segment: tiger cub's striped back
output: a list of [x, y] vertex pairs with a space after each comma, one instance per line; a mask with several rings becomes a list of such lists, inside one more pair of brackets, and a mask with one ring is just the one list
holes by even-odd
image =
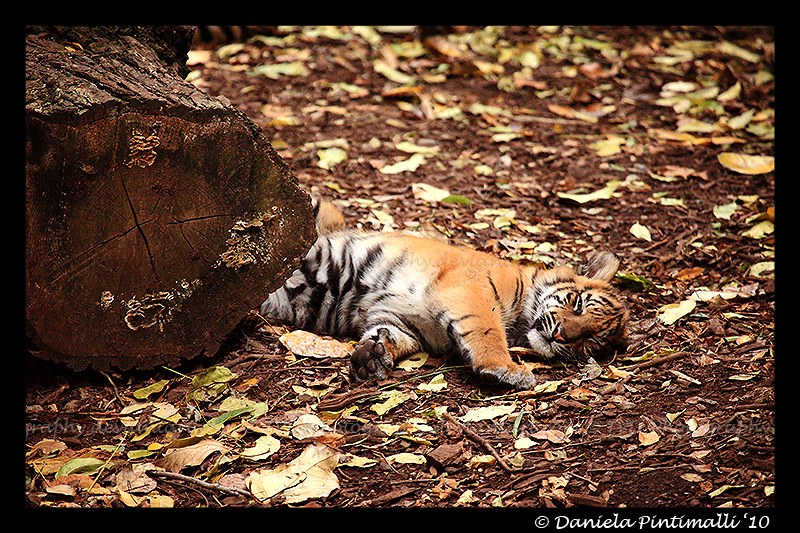
[[349, 362], [352, 381], [385, 379], [395, 360], [418, 351], [460, 354], [479, 376], [520, 389], [533, 387], [536, 379], [522, 366], [512, 361], [508, 346], [523, 346], [535, 350], [541, 357], [581, 361], [623, 348], [628, 316], [624, 304], [609, 283], [619, 262], [609, 253], [597, 254], [581, 276], [568, 267], [541, 269], [520, 266], [488, 254], [426, 238], [397, 233], [335, 231], [325, 235], [326, 226], [321, 225], [321, 235], [292, 276], [262, 304], [262, 315], [280, 319], [303, 329], [361, 339]]

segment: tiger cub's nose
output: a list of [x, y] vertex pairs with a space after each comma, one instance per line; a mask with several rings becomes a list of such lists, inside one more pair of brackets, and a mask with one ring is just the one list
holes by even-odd
[[563, 324], [559, 324], [555, 330], [552, 337], [555, 340], [562, 342], [566, 342], [564, 325]]

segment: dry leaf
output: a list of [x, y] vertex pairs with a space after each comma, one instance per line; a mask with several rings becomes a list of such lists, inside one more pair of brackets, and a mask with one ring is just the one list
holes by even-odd
[[384, 402], [370, 406], [370, 409], [380, 416], [385, 414], [409, 399], [412, 399], [412, 394], [398, 391], [393, 391], [386, 393], [388, 397]]
[[767, 173], [773, 171], [775, 166], [774, 157], [770, 156], [760, 156], [728, 152], [724, 152], [718, 155], [718, 161], [727, 168], [736, 172], [753, 175]]
[[437, 392], [442, 390], [447, 387], [447, 383], [444, 378], [444, 374], [438, 374], [433, 377], [429, 383], [425, 384], [420, 384], [417, 388], [421, 390], [432, 392]]
[[253, 472], [246, 478], [246, 483], [255, 498], [262, 502], [279, 495], [284, 498], [285, 503], [290, 504], [300, 503], [310, 499], [326, 497], [339, 487], [338, 479], [332, 471], [338, 466], [339, 453], [325, 445], [315, 443], [308, 446], [298, 457], [287, 464], [281, 465], [274, 469], [269, 469]]
[[484, 454], [471, 457], [468, 462], [467, 465], [468, 468], [479, 468], [485, 466], [494, 464], [496, 462], [496, 458], [490, 454]]
[[412, 183], [412, 192], [415, 198], [434, 203], [439, 202], [450, 196], [450, 191], [443, 189], [424, 183]]
[[347, 151], [338, 147], [334, 147], [330, 148], [317, 150], [317, 154], [318, 160], [317, 165], [321, 168], [328, 170], [347, 159]]
[[353, 350], [353, 346], [349, 343], [345, 343], [332, 339], [324, 339], [312, 333], [300, 330], [296, 330], [292, 332], [282, 335], [279, 339], [282, 345], [295, 355], [299, 356], [317, 358], [342, 358], [349, 357]]
[[598, 395], [594, 391], [581, 387], [576, 387], [567, 394], [574, 399], [583, 400], [589, 400], [593, 399]]
[[623, 137], [611, 135], [606, 139], [597, 141], [589, 146], [596, 150], [598, 156], [610, 156], [621, 152], [621, 147], [628, 141]]
[[604, 376], [609, 379], [624, 379], [630, 377], [632, 373], [615, 367], [611, 365], [609, 365]]
[[475, 422], [484, 420], [488, 420], [511, 414], [516, 410], [516, 403], [509, 404], [503, 404], [474, 408], [470, 410], [458, 419], [464, 422]]
[[539, 440], [546, 440], [552, 443], [556, 444], [560, 444], [564, 443], [569, 442], [569, 437], [563, 432], [559, 430], [547, 429], [543, 429], [530, 436], [533, 438]]
[[466, 505], [472, 503], [479, 502], [480, 500], [473, 496], [473, 491], [469, 489], [464, 491], [458, 499], [455, 505]]
[[705, 270], [703, 267], [688, 267], [679, 271], [676, 276], [678, 280], [687, 281], [696, 278], [703, 274]]
[[637, 222], [631, 226], [630, 231], [636, 237], [647, 241], [652, 243], [652, 238], [649, 230], [646, 226], [642, 225]]
[[421, 367], [426, 363], [429, 357], [427, 353], [423, 352], [418, 352], [405, 358], [399, 362], [396, 366], [396, 368], [400, 368], [407, 371], [411, 371]]
[[554, 105], [548, 105], [548, 109], [552, 112], [558, 115], [573, 119], [577, 119], [592, 123], [596, 123], [598, 121], [597, 117], [588, 113], [581, 112], [565, 106], [558, 105], [552, 104]]
[[167, 451], [165, 455], [154, 463], [157, 467], [174, 472], [180, 472], [181, 469], [187, 466], [197, 466], [207, 459], [212, 453], [219, 452], [224, 453], [228, 451], [227, 447], [218, 441], [211, 439], [207, 439], [192, 445]]
[[581, 204], [594, 201], [613, 198], [615, 190], [622, 184], [619, 180], [609, 180], [604, 187], [591, 193], [569, 193], [557, 192], [556, 194], [561, 198], [568, 199]]
[[679, 303], [670, 304], [660, 307], [658, 317], [665, 324], [670, 325], [693, 311], [696, 306], [696, 301], [691, 299], [685, 300]]
[[376, 465], [377, 461], [375, 460], [350, 454], [345, 454], [340, 456], [339, 467], [344, 466], [360, 468], [365, 468]]
[[402, 452], [386, 457], [387, 461], [391, 464], [397, 463], [398, 464], [424, 464], [427, 462], [426, 458], [422, 455], [411, 453], [406, 452]]
[[774, 223], [769, 220], [763, 220], [749, 229], [742, 233], [742, 235], [751, 238], [756, 239], [760, 239], [774, 232]]
[[565, 382], [562, 380], [555, 380], [551, 381], [547, 381], [543, 383], [539, 384], [535, 386], [532, 392], [536, 394], [551, 393], [556, 391], [560, 385]]
[[717, 205], [713, 206], [713, 213], [715, 217], [720, 219], [729, 220], [739, 207], [735, 201], [727, 204]]
[[640, 431], [638, 434], [638, 437], [640, 445], [645, 447], [654, 444], [660, 440], [660, 436], [655, 431], [648, 432], [644, 432]]
[[301, 440], [303, 439], [317, 437], [332, 432], [332, 429], [314, 414], [305, 414], [298, 417], [293, 424], [291, 430], [292, 437]]
[[[692, 430], [691, 436], [694, 438], [698, 438], [707, 435], [711, 428], [710, 423], [704, 423], [704, 424], [697, 426], [696, 429]], [[691, 430], [691, 424], [690, 427]], [[695, 424], [696, 426], [696, 421]]]
[[514, 449], [527, 449], [532, 447], [537, 444], [534, 441], [527, 437], [519, 437], [514, 443]]
[[265, 435], [260, 437], [256, 440], [255, 445], [242, 451], [240, 454], [241, 457], [251, 460], [258, 461], [266, 459], [279, 450], [280, 446], [280, 441], [269, 435]]
[[384, 174], [397, 174], [403, 172], [413, 172], [425, 162], [425, 155], [421, 153], [415, 153], [406, 159], [393, 164], [383, 166], [378, 170]]
[[143, 463], [130, 467], [130, 466], [122, 468], [116, 475], [116, 489], [125, 491], [132, 494], [146, 494], [156, 489], [157, 483], [155, 479], [147, 475], [147, 470], [156, 470], [157, 468], [152, 463]]

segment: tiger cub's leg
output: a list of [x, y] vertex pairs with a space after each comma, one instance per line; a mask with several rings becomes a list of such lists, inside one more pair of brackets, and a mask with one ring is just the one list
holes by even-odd
[[512, 360], [509, 349], [497, 302], [493, 297], [474, 286], [469, 298], [465, 298], [463, 288], [457, 286], [450, 289], [439, 291], [439, 299], [444, 308], [440, 315], [439, 321], [465, 360], [476, 374], [487, 381], [507, 385], [519, 390], [532, 389], [536, 384], [536, 379], [526, 368]]
[[351, 356], [349, 366], [349, 373], [351, 381], [356, 382], [387, 379], [395, 361], [402, 357], [420, 351], [420, 342], [394, 325], [386, 324], [381, 324], [370, 327], [366, 330]]

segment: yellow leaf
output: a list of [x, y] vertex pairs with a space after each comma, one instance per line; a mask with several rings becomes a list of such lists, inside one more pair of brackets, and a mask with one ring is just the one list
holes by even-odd
[[335, 165], [344, 161], [347, 157], [347, 153], [344, 149], [336, 147], [317, 150], [318, 161], [317, 165], [321, 168], [328, 170], [335, 166]]
[[415, 198], [430, 202], [439, 202], [451, 195], [449, 191], [424, 183], [412, 183], [412, 192]]
[[565, 382], [562, 380], [557, 380], [553, 381], [547, 381], [535, 386], [533, 390], [534, 393], [538, 394], [555, 392], [560, 385]]
[[402, 85], [413, 83], [416, 77], [405, 74], [395, 69], [382, 59], [376, 59], [373, 64], [374, 70], [388, 79]]
[[652, 240], [650, 232], [647, 227], [642, 225], [637, 222], [630, 228], [630, 232], [635, 236], [646, 241], [651, 242]]
[[520, 449], [526, 449], [530, 448], [536, 444], [536, 442], [527, 437], [521, 437], [514, 442], [514, 448], [519, 450]]
[[682, 410], [674, 413], [668, 413], [667, 412], [666, 417], [672, 424], [684, 411], [685, 413], [685, 409]]
[[420, 146], [407, 141], [401, 141], [403, 142], [398, 142], [395, 146], [398, 150], [409, 153], [436, 154], [439, 150], [438, 146]]
[[428, 358], [428, 354], [424, 352], [418, 352], [406, 358], [405, 358], [396, 365], [396, 368], [401, 368], [407, 371], [410, 371], [422, 367], [426, 362]]
[[773, 171], [775, 165], [773, 156], [759, 156], [729, 152], [724, 152], [718, 155], [718, 161], [727, 168], [736, 172], [752, 175], [768, 173]]
[[717, 100], [723, 102], [737, 98], [741, 92], [741, 84], [737, 81], [734, 85], [722, 93], [718, 95]]
[[148, 495], [147, 498], [150, 508], [174, 508], [174, 500], [170, 496], [164, 495], [154, 494], [156, 495]]
[[607, 139], [597, 141], [590, 146], [595, 149], [598, 156], [608, 156], [620, 153], [622, 145], [626, 144], [626, 139], [619, 136], [611, 136]]
[[363, 468], [374, 466], [378, 462], [375, 460], [350, 454], [344, 454], [340, 460], [339, 467], [343, 466]]
[[386, 165], [380, 168], [379, 172], [386, 174], [396, 174], [407, 171], [412, 172], [414, 171], [425, 162], [425, 155], [421, 153], [415, 153], [407, 159], [398, 162], [390, 165]]
[[458, 499], [456, 503], [457, 506], [461, 505], [465, 505], [477, 502], [480, 500], [474, 496], [472, 490], [468, 489], [461, 494]]
[[258, 66], [250, 70], [250, 73], [255, 75], [260, 74], [272, 79], [277, 79], [283, 75], [296, 76], [306, 76], [309, 72], [305, 65], [300, 62], [288, 62], [286, 63], [275, 63]]
[[408, 393], [403, 393], [396, 391], [387, 394], [388, 398], [383, 402], [379, 404], [374, 404], [369, 408], [380, 416], [381, 416], [398, 406], [412, 397], [412, 395]]
[[622, 184], [619, 180], [609, 180], [603, 188], [591, 193], [567, 193], [557, 192], [557, 196], [577, 202], [581, 204], [598, 200], [613, 198], [615, 190]]
[[675, 141], [684, 142], [690, 144], [706, 144], [711, 142], [710, 139], [698, 137], [685, 132], [678, 132], [663, 130], [655, 130], [656, 135], [661, 139], [669, 141]]
[[663, 306], [658, 310], [659, 312], [658, 318], [665, 324], [670, 325], [693, 311], [696, 306], [696, 301], [692, 300], [684, 300], [684, 301]]
[[760, 239], [774, 232], [774, 223], [768, 220], [763, 220], [765, 221], [760, 222], [741, 234], [747, 237], [755, 239]]
[[473, 422], [492, 419], [511, 414], [516, 410], [516, 403], [509, 404], [500, 404], [492, 406], [473, 408], [460, 418], [461, 421], [468, 422]]
[[749, 270], [748, 275], [756, 277], [771, 277], [774, 275], [775, 265], [774, 261], [766, 261], [752, 264]]
[[418, 389], [433, 392], [437, 392], [447, 387], [447, 383], [444, 378], [443, 374], [438, 374], [433, 377], [429, 383], [425, 384], [421, 384], [417, 387]]
[[277, 452], [280, 447], [280, 442], [274, 437], [267, 435], [258, 438], [254, 446], [241, 451], [240, 456], [252, 460], [264, 460], [276, 452]]
[[729, 220], [736, 211], [738, 207], [737, 203], [735, 201], [728, 204], [719, 205], [713, 206], [713, 213], [716, 218], [722, 219]]
[[496, 458], [489, 454], [485, 454], [481, 455], [472, 456], [469, 460], [467, 464], [468, 468], [479, 468], [483, 466], [495, 464]]
[[128, 507], [137, 507], [144, 501], [145, 497], [138, 497], [127, 492], [127, 491], [118, 488], [118, 494], [119, 492], [121, 502]]
[[423, 455], [415, 454], [407, 452], [402, 452], [386, 457], [387, 460], [390, 464], [394, 463], [403, 464], [426, 464], [426, 459]]

